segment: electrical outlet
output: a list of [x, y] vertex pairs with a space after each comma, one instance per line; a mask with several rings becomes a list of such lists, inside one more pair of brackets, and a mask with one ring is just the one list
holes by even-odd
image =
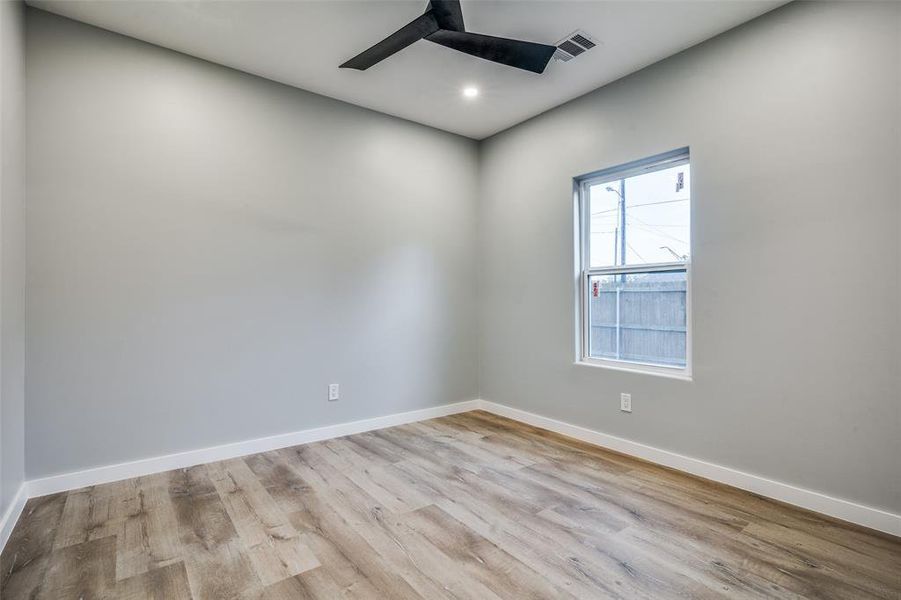
[[340, 396], [339, 389], [339, 384], [335, 383], [333, 384], [329, 384], [328, 389], [328, 401], [334, 401], [338, 400]]
[[626, 412], [632, 412], [631, 394], [625, 393], [621, 393], [621, 411]]

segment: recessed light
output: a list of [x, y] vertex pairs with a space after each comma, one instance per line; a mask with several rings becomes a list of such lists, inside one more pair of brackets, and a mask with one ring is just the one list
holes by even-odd
[[479, 92], [478, 88], [471, 86], [463, 88], [463, 92], [464, 97], [469, 98], [474, 98], [478, 96]]

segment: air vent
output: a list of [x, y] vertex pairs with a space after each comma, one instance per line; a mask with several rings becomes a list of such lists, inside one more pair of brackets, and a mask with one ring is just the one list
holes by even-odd
[[595, 47], [598, 44], [588, 34], [583, 31], [578, 30], [557, 43], [557, 50], [554, 55], [554, 59], [562, 61], [568, 61]]
[[574, 57], [577, 56], [585, 51], [585, 49], [570, 40], [566, 40], [559, 44], [558, 48], [571, 55]]
[[580, 33], [577, 33], [572, 36], [572, 41], [588, 50], [596, 46], [596, 44]]

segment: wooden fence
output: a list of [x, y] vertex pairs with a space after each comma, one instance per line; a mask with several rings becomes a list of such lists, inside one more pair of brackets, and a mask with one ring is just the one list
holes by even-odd
[[590, 299], [590, 355], [594, 357], [679, 366], [684, 366], [686, 361], [686, 283], [684, 279], [657, 281], [628, 280], [622, 283], [614, 277], [605, 277], [605, 285], [600, 285], [596, 296], [592, 293]]

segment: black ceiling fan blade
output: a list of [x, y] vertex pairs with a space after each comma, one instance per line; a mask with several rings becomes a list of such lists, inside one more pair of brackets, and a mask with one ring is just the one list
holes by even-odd
[[458, 31], [450, 31], [441, 29], [426, 37], [430, 41], [484, 59], [541, 74], [556, 50], [555, 46], [531, 42]]
[[465, 29], [460, 0], [430, 0], [429, 5], [429, 9], [434, 15], [438, 23], [440, 29], [455, 31], [464, 31]]
[[340, 68], [350, 68], [360, 70], [365, 70], [419, 40], [439, 30], [438, 22], [432, 12], [428, 11], [386, 38], [363, 52], [340, 65]]

